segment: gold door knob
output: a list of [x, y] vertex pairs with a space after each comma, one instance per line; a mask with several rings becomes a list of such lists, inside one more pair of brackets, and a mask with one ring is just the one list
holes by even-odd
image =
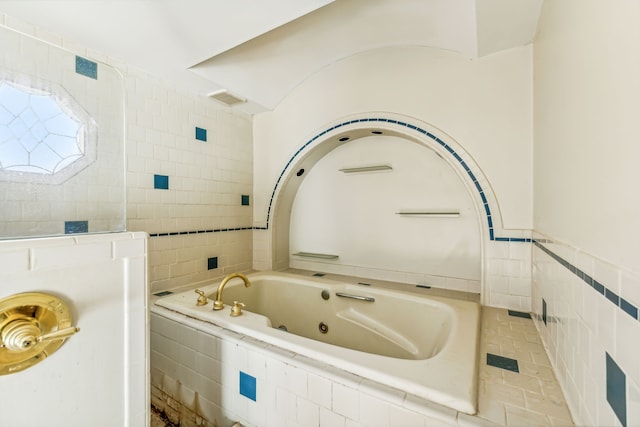
[[68, 337], [78, 332], [79, 328], [71, 325], [71, 315], [67, 306], [63, 301], [54, 296], [42, 293], [23, 293], [0, 299], [0, 375], [18, 372], [39, 362], [57, 350]]

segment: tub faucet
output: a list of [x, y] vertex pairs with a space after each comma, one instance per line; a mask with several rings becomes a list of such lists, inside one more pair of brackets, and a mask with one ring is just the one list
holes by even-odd
[[244, 274], [240, 273], [233, 273], [226, 276], [222, 281], [218, 287], [216, 295], [216, 299], [213, 305], [213, 310], [220, 310], [224, 308], [224, 304], [222, 300], [222, 295], [223, 289], [227, 283], [227, 282], [236, 277], [240, 278], [244, 281], [245, 287], [249, 287], [251, 284], [248, 278]]

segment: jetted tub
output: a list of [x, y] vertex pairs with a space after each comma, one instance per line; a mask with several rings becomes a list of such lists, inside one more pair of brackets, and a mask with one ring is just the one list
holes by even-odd
[[[219, 282], [199, 287], [209, 299], [207, 306], [196, 306], [197, 295], [193, 289], [157, 299], [156, 305], [254, 338], [305, 356], [468, 414], [476, 414], [477, 390], [477, 366], [480, 308], [477, 303], [440, 297], [427, 297], [413, 293], [335, 281], [280, 272], [261, 272], [248, 275], [252, 285], [246, 288], [240, 278], [229, 280], [223, 291], [224, 310], [212, 311], [212, 305]], [[243, 315], [236, 317], [230, 317], [231, 306], [235, 300], [245, 304]]]

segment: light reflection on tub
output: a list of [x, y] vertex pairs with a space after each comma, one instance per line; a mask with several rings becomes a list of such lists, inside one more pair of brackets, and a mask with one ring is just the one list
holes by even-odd
[[[158, 299], [154, 304], [186, 315], [254, 338], [404, 391], [469, 414], [476, 413], [477, 387], [477, 362], [480, 307], [477, 303], [438, 297], [427, 297], [406, 292], [352, 284], [279, 272], [262, 272], [249, 275], [252, 286], [245, 288], [241, 279], [234, 279], [225, 286], [223, 297], [226, 307], [220, 311], [212, 311], [212, 304], [219, 282], [198, 287], [211, 299], [207, 306], [196, 307], [197, 295], [191, 290]], [[239, 317], [230, 317], [230, 307], [235, 300], [245, 304], [244, 314]], [[374, 302], [336, 296], [337, 293], [368, 297]], [[326, 333], [321, 332], [320, 323], [327, 326]], [[321, 291], [328, 291], [329, 298], [325, 300]]]

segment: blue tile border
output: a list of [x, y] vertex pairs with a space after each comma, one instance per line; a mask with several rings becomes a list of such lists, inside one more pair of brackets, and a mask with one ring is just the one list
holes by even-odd
[[549, 243], [549, 240], [543, 240], [533, 239], [533, 244], [578, 277], [589, 286], [621, 310], [636, 320], [640, 320], [638, 307], [621, 297], [601, 283], [550, 250], [543, 245], [542, 242]]
[[[483, 204], [486, 215], [490, 241], [532, 243], [533, 239], [529, 238], [503, 237], [496, 236], [492, 217], [492, 213], [484, 190], [475, 175], [467, 164], [453, 148], [444, 141], [431, 133], [417, 126], [404, 122], [386, 118], [378, 117], [372, 118], [366, 118], [350, 120], [333, 126], [315, 135], [302, 145], [292, 156], [285, 165], [277, 179], [271, 195], [267, 211], [266, 226], [262, 227], [244, 227], [213, 229], [207, 230], [186, 231], [163, 233], [152, 233], [149, 237], [157, 237], [181, 235], [218, 232], [238, 231], [245, 230], [268, 230], [271, 218], [271, 214], [276, 192], [282, 181], [286, 172], [292, 164], [295, 159], [312, 143], [324, 135], [334, 130], [354, 123], [371, 122], [379, 122], [392, 124], [404, 127], [418, 132], [433, 140], [446, 150], [460, 165], [464, 170], [469, 178], [473, 183], [478, 192]], [[196, 131], [201, 130], [205, 130], [196, 127]]]
[[187, 235], [207, 233], [230, 232], [235, 231], [239, 231], [261, 229], [266, 229], [259, 227], [252, 227], [251, 226], [247, 227], [223, 228], [215, 229], [195, 230], [191, 231], [183, 231], [156, 233], [150, 233], [148, 237], [163, 237], [170, 236]]
[[274, 185], [267, 210], [266, 227], [259, 229], [269, 229], [269, 225], [271, 217], [271, 212], [276, 192], [287, 170], [300, 153], [316, 140], [327, 133], [334, 130], [351, 124], [365, 122], [380, 122], [392, 124], [408, 128], [424, 135], [436, 142], [448, 152], [460, 165], [465, 171], [467, 175], [476, 188], [483, 203], [487, 219], [487, 225], [489, 233], [489, 240], [497, 241], [531, 243], [533, 239], [527, 238], [522, 238], [500, 237], [495, 236], [491, 210], [483, 188], [467, 164], [453, 148], [444, 141], [431, 133], [417, 126], [400, 121], [379, 117], [372, 117], [352, 120], [343, 122], [333, 126], [315, 135], [301, 146], [292, 156], [285, 165]]

